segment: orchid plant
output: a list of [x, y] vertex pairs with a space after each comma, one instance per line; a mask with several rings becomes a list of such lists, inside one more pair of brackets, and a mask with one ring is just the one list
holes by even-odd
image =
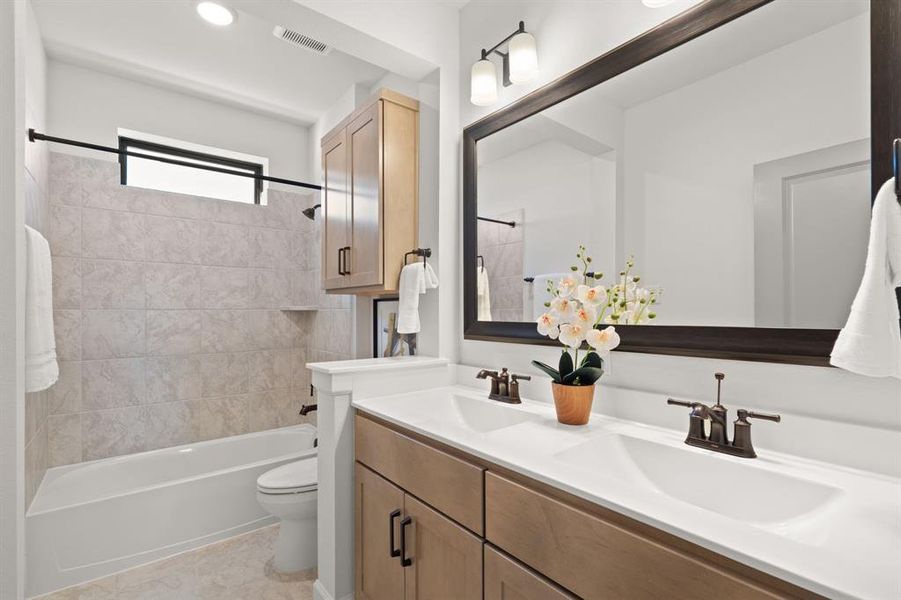
[[[613, 325], [639, 325], [657, 317], [652, 308], [657, 300], [657, 290], [639, 287], [640, 277], [633, 274], [634, 259], [630, 257], [614, 285], [606, 287], [600, 283], [604, 274], [590, 272], [591, 259], [584, 246], [580, 246], [576, 257], [579, 263], [570, 267], [572, 274], [564, 277], [558, 282], [548, 281], [547, 291], [551, 298], [545, 305], [546, 311], [537, 319], [537, 330], [542, 335], [559, 340], [565, 346], [557, 370], [536, 360], [531, 363], [546, 373], [559, 385], [593, 385], [603, 374], [603, 360], [600, 355], [608, 356], [610, 351], [619, 346], [620, 338]], [[585, 342], [590, 348], [580, 362], [579, 352]]]

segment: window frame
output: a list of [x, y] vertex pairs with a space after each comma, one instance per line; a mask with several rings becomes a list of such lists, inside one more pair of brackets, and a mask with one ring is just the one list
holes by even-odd
[[120, 135], [118, 146], [119, 150], [120, 180], [121, 185], [128, 185], [128, 161], [129, 155], [125, 152], [134, 151], [144, 151], [164, 153], [176, 159], [189, 159], [202, 161], [226, 168], [231, 168], [252, 171], [256, 176], [254, 187], [254, 205], [260, 205], [263, 191], [264, 164], [250, 162], [182, 148], [148, 141], [142, 139]]

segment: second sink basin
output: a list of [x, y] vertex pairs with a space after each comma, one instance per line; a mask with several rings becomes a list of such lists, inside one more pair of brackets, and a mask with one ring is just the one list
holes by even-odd
[[839, 490], [829, 486], [755, 466], [752, 460], [722, 456], [695, 449], [670, 445], [628, 435], [606, 434], [556, 454], [556, 458], [579, 468], [592, 469], [622, 478], [634, 484], [646, 486], [670, 497], [713, 512], [745, 522], [772, 525], [795, 520], [824, 506], [839, 495]]

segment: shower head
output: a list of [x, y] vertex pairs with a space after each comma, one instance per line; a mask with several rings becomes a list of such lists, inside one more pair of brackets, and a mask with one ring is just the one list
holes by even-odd
[[314, 221], [315, 213], [316, 209], [321, 207], [321, 204], [315, 204], [315, 205], [302, 211], [303, 215], [309, 219]]

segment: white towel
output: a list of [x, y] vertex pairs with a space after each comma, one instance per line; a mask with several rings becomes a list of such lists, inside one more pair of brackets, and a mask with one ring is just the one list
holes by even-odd
[[477, 267], [477, 312], [479, 321], [491, 321], [490, 286], [487, 271], [484, 267]]
[[399, 283], [399, 302], [397, 322], [397, 332], [401, 334], [418, 333], [421, 329], [419, 310], [419, 296], [427, 291], [438, 287], [438, 279], [430, 264], [417, 261], [404, 267], [401, 272]]
[[544, 313], [549, 311], [544, 302], [549, 302], [553, 299], [552, 295], [546, 292], [548, 281], [552, 281], [555, 287], [561, 279], [572, 274], [573, 273], [553, 273], [536, 275], [532, 284], [532, 319], [536, 321]]
[[46, 239], [39, 232], [26, 225], [26, 283], [25, 334], [25, 392], [37, 392], [48, 388], [56, 382], [59, 374], [55, 346], [52, 305], [52, 280], [50, 248]]
[[862, 281], [851, 307], [850, 315], [845, 326], [840, 332], [831, 355], [831, 364], [859, 374], [876, 377], [892, 376], [901, 379], [901, 329], [899, 325], [899, 312], [895, 288], [901, 286], [901, 206], [894, 192], [894, 179], [890, 179], [881, 188], [874, 203], [866, 264]]

